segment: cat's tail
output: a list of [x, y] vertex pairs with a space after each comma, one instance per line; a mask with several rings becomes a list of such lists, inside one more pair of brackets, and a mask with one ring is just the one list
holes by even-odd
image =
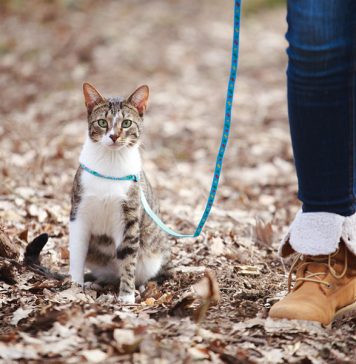
[[27, 245], [24, 255], [24, 263], [28, 266], [34, 271], [49, 278], [59, 280], [63, 280], [68, 276], [59, 273], [50, 271], [48, 268], [42, 266], [40, 259], [40, 254], [47, 242], [49, 238], [48, 234], [44, 233], [37, 237]]

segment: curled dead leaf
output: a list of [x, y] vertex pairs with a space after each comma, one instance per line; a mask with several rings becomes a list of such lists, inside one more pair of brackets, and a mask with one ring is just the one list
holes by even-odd
[[218, 283], [216, 279], [215, 273], [213, 271], [207, 270], [204, 277], [198, 282], [192, 286], [193, 295], [200, 298], [204, 300], [208, 300], [212, 304], [217, 304], [220, 299], [220, 293]]
[[151, 297], [155, 299], [157, 299], [161, 297], [162, 296], [162, 292], [159, 289], [156, 282], [152, 281], [151, 281], [147, 283], [146, 288], [142, 294], [141, 295], [142, 299], [145, 300]]
[[270, 222], [267, 223], [260, 219], [256, 219], [255, 233], [257, 242], [265, 246], [272, 246], [272, 244], [274, 240], [274, 233], [272, 223]]
[[188, 352], [192, 360], [193, 359], [195, 361], [201, 360], [210, 359], [210, 356], [209, 351], [206, 347], [200, 346], [196, 346], [188, 349]]
[[113, 336], [116, 343], [116, 346], [120, 353], [127, 354], [136, 352], [138, 350], [140, 342], [141, 342], [141, 337], [135, 335], [134, 331], [129, 329], [115, 329], [113, 333]]
[[220, 293], [218, 283], [215, 275], [213, 271], [207, 270], [204, 277], [199, 281], [192, 286], [190, 291], [179, 301], [176, 304], [170, 311], [171, 315], [183, 317], [191, 314], [191, 309], [194, 304], [197, 304], [197, 306], [193, 313], [195, 318], [195, 322], [199, 323], [203, 320], [209, 307], [218, 303], [220, 299]]

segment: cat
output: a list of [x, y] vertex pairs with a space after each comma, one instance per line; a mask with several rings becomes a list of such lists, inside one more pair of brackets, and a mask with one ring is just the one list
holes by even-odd
[[158, 214], [159, 207], [149, 182], [142, 168], [140, 152], [140, 144], [143, 131], [143, 117], [147, 107], [149, 92], [148, 85], [139, 86], [129, 97], [104, 98], [90, 83], [83, 83], [83, 91], [88, 119], [88, 133], [79, 158], [80, 164], [106, 176], [119, 177], [138, 174], [140, 178], [139, 182], [110, 180], [101, 178], [89, 173], [81, 166], [77, 169], [72, 190], [69, 230], [70, 272], [73, 281], [80, 285], [84, 285], [84, 270], [89, 267], [91, 278], [100, 284], [120, 282], [119, 300], [125, 303], [135, 303], [135, 286], [140, 286], [160, 273], [168, 261], [170, 254], [167, 239], [142, 208], [140, 201], [139, 183], [152, 209]]

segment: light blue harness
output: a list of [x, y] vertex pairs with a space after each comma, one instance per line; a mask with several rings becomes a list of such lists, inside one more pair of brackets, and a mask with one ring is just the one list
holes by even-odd
[[[239, 45], [240, 16], [241, 8], [241, 0], [236, 0], [234, 3], [234, 28], [231, 65], [230, 73], [227, 92], [225, 108], [225, 114], [223, 131], [221, 141], [216, 161], [213, 179], [208, 199], [202, 216], [194, 234], [181, 234], [174, 231], [162, 222], [162, 221], [153, 211], [149, 205], [141, 186], [140, 189], [140, 193], [141, 203], [145, 211], [160, 228], [166, 233], [178, 238], [191, 238], [199, 236], [204, 226], [209, 215], [215, 199], [221, 172], [224, 155], [228, 140], [230, 129], [234, 91], [236, 77], [238, 65]], [[97, 177], [117, 181], [132, 181], [137, 182], [141, 179], [139, 175], [130, 175], [122, 177], [115, 177], [103, 175], [81, 164], [81, 168], [87, 172]]]

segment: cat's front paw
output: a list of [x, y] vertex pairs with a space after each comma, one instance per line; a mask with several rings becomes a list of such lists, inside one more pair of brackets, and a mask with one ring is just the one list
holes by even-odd
[[84, 279], [83, 275], [75, 274], [77, 273], [72, 273], [70, 272], [71, 279], [72, 283], [76, 284], [82, 287], [84, 286]]
[[120, 302], [126, 304], [134, 304], [135, 302], [135, 297], [134, 293], [130, 294], [120, 294], [119, 297], [118, 296]]

